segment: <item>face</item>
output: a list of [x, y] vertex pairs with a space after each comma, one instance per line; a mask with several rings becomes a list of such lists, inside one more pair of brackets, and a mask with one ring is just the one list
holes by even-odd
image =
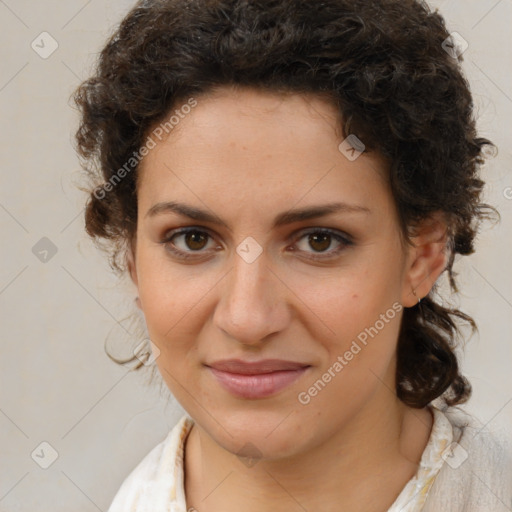
[[[194, 108], [186, 109], [167, 138], [152, 137], [156, 143], [140, 165], [138, 191], [138, 223], [132, 277], [137, 286], [150, 337], [161, 353], [155, 362], [172, 393], [203, 430], [221, 446], [235, 454], [248, 442], [257, 447], [264, 457], [284, 457], [310, 449], [349, 424], [387, 382], [389, 400], [397, 398], [388, 390], [394, 389], [395, 352], [403, 303], [411, 300], [410, 259], [401, 242], [397, 214], [388, 183], [385, 161], [373, 153], [343, 152], [335, 108], [320, 98], [297, 95], [280, 96], [249, 90], [220, 89], [213, 95], [198, 97]], [[264, 363], [255, 367], [218, 363], [227, 360]]]

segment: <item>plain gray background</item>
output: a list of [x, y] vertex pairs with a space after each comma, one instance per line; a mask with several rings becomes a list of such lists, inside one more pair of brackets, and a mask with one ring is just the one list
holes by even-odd
[[[119, 282], [110, 271], [105, 257], [95, 248], [84, 232], [83, 211], [86, 196], [76, 187], [82, 183], [79, 163], [71, 144], [78, 118], [68, 99], [78, 83], [89, 75], [96, 54], [133, 1], [0, 0], [1, 56], [0, 86], [1, 162], [0, 219], [2, 242], [0, 273], [1, 356], [0, 417], [1, 440], [0, 511], [105, 511], [123, 480], [148, 451], [163, 439], [184, 411], [156, 385], [148, 386], [143, 375], [134, 374], [110, 361], [103, 351], [106, 338], [117, 347], [132, 342], [133, 327], [126, 318], [133, 310], [134, 289], [128, 280]], [[462, 291], [456, 303], [475, 318], [481, 331], [468, 342], [462, 360], [464, 372], [474, 386], [474, 395], [466, 407], [491, 429], [512, 434], [512, 347], [510, 334], [512, 327], [512, 179], [511, 166], [512, 128], [511, 44], [512, 0], [438, 0], [430, 3], [444, 14], [450, 30], [459, 32], [470, 45], [464, 54], [464, 69], [473, 90], [480, 133], [497, 143], [500, 154], [486, 165], [483, 175], [488, 184], [486, 200], [498, 208], [502, 216], [501, 224], [484, 232], [478, 240], [476, 253], [455, 263]], [[59, 46], [47, 59], [39, 55], [50, 50], [53, 43]], [[52, 456], [58, 456], [47, 470], [39, 466], [52, 461]]]

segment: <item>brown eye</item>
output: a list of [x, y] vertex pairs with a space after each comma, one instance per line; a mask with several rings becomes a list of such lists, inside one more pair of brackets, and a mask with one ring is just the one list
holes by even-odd
[[328, 229], [321, 229], [317, 228], [302, 234], [298, 239], [296, 245], [300, 252], [307, 254], [309, 259], [318, 260], [332, 258], [336, 257], [345, 249], [349, 246], [353, 245], [353, 242], [348, 235], [340, 232], [336, 232]]
[[185, 259], [203, 256], [209, 252], [207, 250], [208, 242], [213, 240], [210, 234], [204, 230], [194, 229], [184, 229], [168, 233], [161, 242], [164, 246], [166, 250], [181, 259]]
[[206, 233], [198, 231], [191, 231], [184, 234], [184, 240], [187, 247], [193, 250], [200, 250], [204, 248], [209, 237]]
[[322, 252], [329, 248], [331, 241], [332, 235], [324, 233], [320, 233], [318, 234], [310, 234], [308, 239], [308, 243], [309, 243], [311, 247], [320, 252]]

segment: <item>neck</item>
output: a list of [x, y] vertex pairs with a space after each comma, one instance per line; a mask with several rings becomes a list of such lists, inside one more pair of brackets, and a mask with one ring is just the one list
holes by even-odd
[[382, 386], [372, 399], [339, 430], [334, 432], [313, 449], [282, 459], [262, 459], [251, 465], [244, 465], [237, 456], [221, 447], [198, 425], [194, 425], [186, 441], [185, 460], [185, 493], [187, 497], [187, 509], [193, 507], [199, 512], [228, 512], [235, 511], [254, 512], [264, 510], [315, 510], [330, 511], [338, 510], [341, 502], [344, 511], [363, 510], [370, 512], [388, 510], [408, 480], [416, 473], [418, 464], [431, 432], [432, 417], [428, 409], [411, 409], [391, 394], [386, 386]]

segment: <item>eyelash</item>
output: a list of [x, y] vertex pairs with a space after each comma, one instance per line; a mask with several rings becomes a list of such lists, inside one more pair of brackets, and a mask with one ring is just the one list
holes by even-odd
[[[310, 259], [316, 261], [323, 261], [332, 259], [339, 255], [345, 248], [354, 244], [348, 235], [344, 234], [325, 228], [310, 228], [309, 230], [300, 232], [300, 236], [294, 238], [294, 245], [303, 238], [312, 234], [325, 234], [330, 236], [341, 244], [339, 248], [333, 251], [327, 251], [308, 257]], [[201, 254], [201, 250], [189, 252], [177, 249], [171, 241], [175, 237], [189, 233], [200, 233], [205, 234], [211, 239], [213, 238], [208, 231], [197, 227], [189, 227], [191, 228], [180, 229], [167, 233], [164, 239], [160, 242], [165, 248], [165, 249], [178, 258], [184, 260], [196, 258], [195, 253]], [[327, 253], [329, 256], [322, 256]]]

